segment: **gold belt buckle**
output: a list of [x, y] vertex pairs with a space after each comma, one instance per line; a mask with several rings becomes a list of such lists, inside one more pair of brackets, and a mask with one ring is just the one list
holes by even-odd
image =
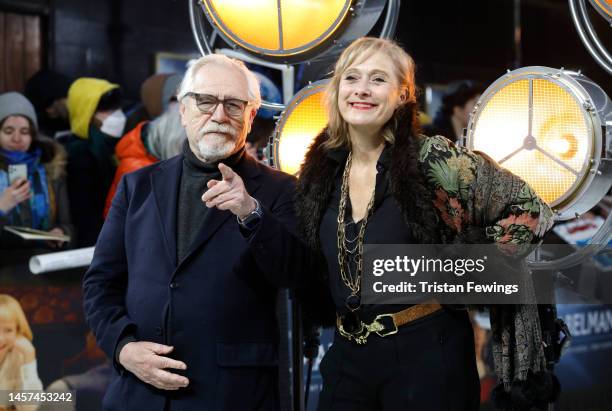
[[[373, 329], [371, 330], [380, 336], [384, 337], [398, 333], [398, 329], [393, 318], [392, 314], [382, 314], [378, 315], [372, 323], [371, 326], [373, 326], [376, 324], [382, 328]], [[383, 324], [379, 322], [379, 320], [386, 317], [389, 318], [392, 325], [393, 325], [393, 329], [386, 330]]]
[[344, 329], [342, 321], [344, 318], [344, 316], [337, 315], [337, 319], [336, 324], [338, 330], [341, 335], [349, 340], [355, 340], [359, 344], [364, 344], [367, 338], [367, 335], [365, 338], [359, 335], [363, 333], [364, 329], [364, 323], [360, 321], [360, 325], [359, 329], [355, 332], [349, 332]]
[[[381, 337], [387, 337], [385, 336], [396, 334], [398, 329], [391, 314], [382, 314], [377, 316], [371, 324], [366, 324], [360, 320], [360, 325], [358, 330], [354, 332], [349, 332], [344, 329], [342, 322], [343, 316], [337, 316], [337, 329], [341, 335], [349, 340], [353, 340], [358, 344], [365, 344], [369, 335], [374, 332]], [[394, 328], [387, 331], [385, 326], [379, 320], [386, 317], [389, 317]]]

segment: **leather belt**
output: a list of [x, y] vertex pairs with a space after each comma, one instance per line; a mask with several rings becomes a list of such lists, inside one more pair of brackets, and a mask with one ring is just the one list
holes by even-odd
[[432, 301], [431, 303], [427, 303], [415, 305], [398, 312], [378, 315], [370, 324], [366, 324], [357, 318], [352, 331], [347, 330], [345, 322], [346, 315], [337, 315], [336, 325], [338, 330], [341, 335], [349, 340], [353, 340], [358, 344], [365, 344], [369, 335], [374, 333], [381, 337], [392, 335], [398, 333], [398, 328], [420, 318], [433, 313], [442, 308], [439, 303]]

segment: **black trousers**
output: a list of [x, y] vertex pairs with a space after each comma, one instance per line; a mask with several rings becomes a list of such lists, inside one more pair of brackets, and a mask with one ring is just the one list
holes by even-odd
[[443, 309], [401, 327], [397, 334], [382, 338], [372, 334], [365, 345], [359, 345], [344, 338], [336, 332], [333, 345], [323, 359], [320, 366], [323, 382], [323, 389], [319, 398], [318, 411], [470, 411], [479, 409], [480, 387], [475, 360], [473, 330], [466, 310]]

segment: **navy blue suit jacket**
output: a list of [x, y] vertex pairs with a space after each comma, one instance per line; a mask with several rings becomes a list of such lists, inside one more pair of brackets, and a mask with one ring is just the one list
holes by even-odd
[[97, 242], [93, 261], [83, 280], [84, 304], [87, 319], [100, 347], [113, 359], [117, 343], [129, 333], [138, 340], [162, 343], [175, 347], [170, 357], [186, 362], [187, 371], [179, 371], [190, 379], [189, 387], [175, 391], [160, 390], [143, 382], [115, 362], [115, 375], [104, 398], [104, 409], [163, 411], [166, 400], [170, 398], [172, 411], [193, 410], [235, 410], [276, 409], [277, 396], [277, 360], [278, 332], [275, 311], [275, 300], [278, 287], [294, 283], [288, 261], [274, 258], [274, 254], [295, 243], [286, 239], [295, 228], [293, 197], [295, 178], [262, 165], [247, 155], [234, 169], [242, 178], [250, 195], [258, 199], [265, 213], [255, 235], [245, 239], [233, 214], [213, 208], [208, 213], [187, 256], [181, 262], [176, 259], [177, 200], [183, 161], [182, 155], [126, 175], [120, 183], [107, 218]]

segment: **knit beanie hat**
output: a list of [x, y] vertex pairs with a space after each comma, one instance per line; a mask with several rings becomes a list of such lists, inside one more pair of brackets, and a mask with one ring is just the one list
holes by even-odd
[[18, 92], [8, 92], [0, 95], [0, 121], [1, 121], [10, 116], [17, 115], [23, 116], [29, 119], [38, 131], [37, 115], [33, 106], [27, 98]]

